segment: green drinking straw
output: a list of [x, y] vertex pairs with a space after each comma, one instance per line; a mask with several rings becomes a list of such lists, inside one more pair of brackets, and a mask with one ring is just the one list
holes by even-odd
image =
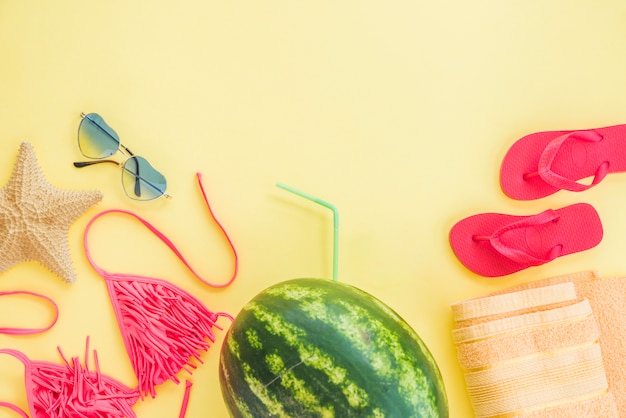
[[325, 201], [306, 193], [293, 188], [282, 183], [277, 183], [276, 185], [281, 188], [288, 191], [328, 208], [333, 212], [334, 235], [333, 254], [333, 280], [336, 281], [338, 280], [338, 235], [339, 221], [338, 212], [337, 208], [333, 205]]

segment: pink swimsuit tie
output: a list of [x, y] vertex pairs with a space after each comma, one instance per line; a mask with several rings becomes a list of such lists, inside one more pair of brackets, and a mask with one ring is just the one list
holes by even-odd
[[190, 293], [162, 279], [129, 274], [110, 273], [97, 266], [92, 258], [88, 248], [88, 232], [95, 221], [106, 214], [116, 213], [128, 215], [138, 220], [165, 243], [194, 275], [206, 285], [217, 288], [229, 286], [237, 275], [238, 267], [237, 253], [232, 242], [212, 211], [198, 173], [197, 177], [204, 200], [211, 216], [223, 233], [234, 254], [234, 269], [232, 277], [223, 284], [216, 284], [203, 279], [191, 266], [176, 247], [167, 237], [148, 222], [132, 212], [121, 210], [106, 210], [93, 217], [87, 225], [84, 235], [84, 245], [87, 258], [93, 267], [105, 281], [127, 352], [137, 379], [142, 398], [148, 394], [155, 398], [155, 387], [168, 380], [180, 383], [176, 375], [184, 368], [190, 375], [196, 367], [194, 360], [202, 364], [200, 356], [202, 351], [206, 351], [215, 340], [214, 328], [223, 329], [215, 323], [222, 316], [234, 320], [230, 314], [212, 312]]
[[18, 294], [22, 294], [34, 296], [43, 299], [47, 301], [51, 304], [54, 309], [55, 313], [54, 318], [48, 326], [44, 328], [22, 328], [0, 327], [0, 334], [17, 335], [27, 335], [41, 333], [46, 331], [52, 328], [56, 323], [58, 319], [59, 313], [58, 308], [55, 302], [47, 296], [40, 294], [28, 291], [0, 291], [0, 296], [5, 296]]

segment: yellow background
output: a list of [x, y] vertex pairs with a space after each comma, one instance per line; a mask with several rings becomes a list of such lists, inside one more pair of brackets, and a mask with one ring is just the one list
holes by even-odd
[[[86, 335], [98, 351], [101, 370], [131, 386], [135, 383], [104, 284], [85, 259], [81, 235], [88, 220], [102, 209], [119, 208], [135, 211], [165, 232], [204, 276], [219, 281], [229, 276], [232, 260], [222, 237], [207, 216], [193, 174], [201, 171], [213, 208], [238, 247], [241, 271], [232, 287], [217, 291], [201, 285], [154, 236], [126, 217], [103, 218], [92, 236], [94, 258], [107, 270], [165, 278], [197, 295], [211, 310], [237, 313], [244, 303], [267, 286], [289, 278], [332, 276], [332, 219], [329, 211], [274, 187], [280, 181], [336, 204], [340, 213], [339, 279], [374, 294], [401, 314], [422, 337], [439, 363], [449, 398], [451, 417], [471, 417], [471, 409], [451, 338], [451, 303], [531, 280], [587, 269], [615, 275], [626, 271], [622, 250], [626, 242], [626, 176], [613, 175], [585, 194], [561, 192], [541, 200], [520, 203], [507, 198], [499, 189], [499, 165], [508, 147], [522, 135], [541, 130], [591, 128], [625, 122], [626, 5], [619, 1], [368, 1], [118, 1], [2, 1], [0, 7], [0, 180], [8, 182], [20, 142], [31, 141], [49, 183], [68, 190], [102, 190], [105, 199], [78, 218], [69, 231], [70, 249], [79, 280], [69, 286], [36, 263], [28, 261], [1, 273], [0, 290], [27, 289], [53, 296], [61, 311], [58, 325], [46, 334], [26, 337], [0, 336], [0, 346], [20, 349], [33, 359], [58, 362], [57, 345], [69, 356], [83, 356]], [[606, 235], [598, 247], [502, 278], [486, 279], [469, 272], [457, 261], [448, 244], [448, 229], [461, 218], [486, 211], [528, 215], [582, 201], [593, 204], [602, 217]], [[173, 199], [136, 204], [124, 196], [117, 171], [110, 164], [77, 170], [71, 163], [81, 158], [75, 138], [81, 112], [100, 112], [129, 148], [151, 161], [167, 178]], [[194, 373], [188, 417], [227, 417], [216, 374], [223, 331], [215, 344], [203, 358], [206, 364]], [[0, 298], [1, 325], [38, 325], [49, 319], [50, 309], [35, 300]], [[138, 417], [177, 417], [185, 386], [168, 383], [159, 388], [158, 397], [136, 404]], [[0, 359], [0, 398], [26, 407], [21, 365], [8, 357]], [[1, 416], [15, 416], [1, 409]]]

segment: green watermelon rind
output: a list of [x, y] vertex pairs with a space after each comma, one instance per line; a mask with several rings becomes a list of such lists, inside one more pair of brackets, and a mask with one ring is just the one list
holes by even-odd
[[447, 399], [441, 375], [436, 363], [428, 349], [412, 328], [394, 311], [375, 297], [348, 284], [318, 279], [293, 279], [267, 288], [243, 307], [228, 332], [220, 355], [220, 381], [225, 401], [232, 416], [237, 418], [284, 417], [373, 417], [448, 417]]

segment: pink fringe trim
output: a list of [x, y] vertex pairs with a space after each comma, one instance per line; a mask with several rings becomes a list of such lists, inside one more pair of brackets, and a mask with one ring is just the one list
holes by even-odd
[[[98, 418], [136, 418], [132, 408], [140, 396], [137, 389], [131, 389], [118, 381], [101, 373], [98, 362], [97, 354], [94, 349], [95, 371], [89, 370], [86, 357], [84, 368], [80, 363], [79, 357], [74, 357], [68, 362], [59, 348], [59, 352], [63, 360], [63, 364], [41, 361], [30, 361], [25, 355], [18, 351], [9, 349], [0, 350], [0, 352], [11, 355], [21, 361], [25, 366], [26, 387], [28, 395], [29, 405], [33, 418], [77, 418], [81, 417]], [[28, 416], [16, 406], [7, 403], [0, 405], [11, 409], [23, 416]], [[89, 339], [87, 339], [87, 354]]]
[[198, 300], [187, 292], [160, 279], [123, 275], [108, 275], [106, 282], [117, 317], [129, 357], [138, 380], [139, 391], [142, 397], [149, 394], [154, 398], [156, 394], [155, 387], [170, 379], [177, 384], [181, 381], [175, 376], [183, 369], [191, 374], [197, 363], [203, 364], [200, 354], [207, 351], [216, 338], [212, 328], [223, 329], [215, 323], [221, 315], [233, 320], [229, 314], [211, 312]]

